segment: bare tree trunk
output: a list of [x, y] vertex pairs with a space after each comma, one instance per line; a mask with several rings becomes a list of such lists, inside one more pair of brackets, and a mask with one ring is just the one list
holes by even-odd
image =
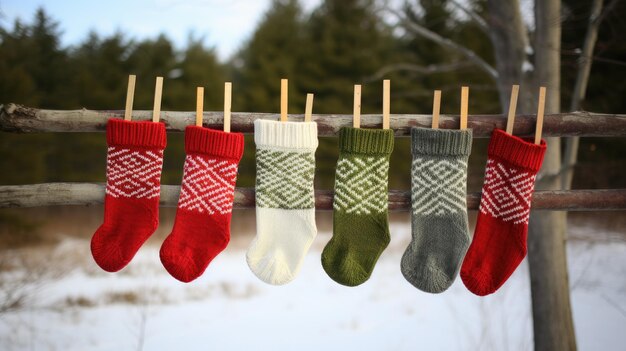
[[[570, 106], [570, 111], [575, 111], [579, 110], [581, 101], [585, 98], [592, 62], [594, 48], [597, 40], [598, 32], [602, 17], [603, 0], [593, 0], [589, 19], [589, 23], [581, 55], [579, 59], [579, 68]], [[562, 184], [563, 189], [570, 189], [574, 173], [574, 167], [577, 161], [577, 157], [579, 144], [579, 137], [573, 137], [566, 140], [563, 165]]]
[[[530, 68], [527, 56], [530, 47], [526, 27], [523, 21], [518, 0], [505, 1], [497, 0], [488, 0], [488, 15], [487, 22], [490, 28], [489, 33], [494, 49], [494, 54], [496, 58], [496, 69], [498, 73], [497, 85], [499, 94], [501, 109], [507, 111], [510, 97], [511, 86], [515, 84], [529, 85], [529, 75], [524, 73], [524, 67], [528, 72]], [[520, 112], [529, 113], [532, 105], [532, 98], [530, 94], [530, 85], [521, 90], [522, 95], [518, 105]], [[525, 68], [524, 62], [528, 62]]]
[[[530, 269], [535, 351], [554, 350], [563, 351], [576, 349], [576, 344], [571, 309], [565, 245], [566, 212], [542, 212], [534, 211], [530, 219], [528, 243], [529, 265]], [[535, 81], [538, 86], [543, 85], [547, 86], [546, 113], [554, 113], [560, 111], [560, 49], [561, 45], [560, 0], [535, 0]], [[537, 189], [559, 189], [561, 184], [559, 173], [561, 161], [560, 138], [547, 138], [548, 147], [537, 185]]]
[[[530, 53], [526, 28], [522, 20], [521, 12], [518, 0], [505, 1], [488, 0], [490, 35], [494, 46], [498, 75], [498, 87], [502, 109], [507, 109], [511, 85], [521, 82], [524, 87], [518, 110], [523, 113], [534, 113], [538, 86], [544, 85], [548, 88], [546, 104], [546, 112], [552, 113], [560, 111], [560, 49], [561, 35], [560, 12], [560, 0], [537, 0], [535, 6], [536, 29], [535, 34], [535, 65], [531, 65], [527, 58]], [[565, 246], [565, 212], [552, 212], [548, 213], [534, 211], [531, 218], [528, 242], [535, 346], [535, 350], [571, 350], [576, 348], [574, 331], [570, 305]], [[548, 148], [537, 188], [552, 189], [560, 189], [560, 179], [557, 175], [560, 167], [560, 138], [548, 138]]]

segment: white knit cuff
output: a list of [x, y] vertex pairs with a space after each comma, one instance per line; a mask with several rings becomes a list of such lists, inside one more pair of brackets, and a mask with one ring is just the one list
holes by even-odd
[[257, 147], [267, 147], [291, 149], [305, 149], [314, 150], [318, 147], [317, 128], [316, 122], [286, 122], [258, 119], [254, 121], [254, 134], [255, 142]]

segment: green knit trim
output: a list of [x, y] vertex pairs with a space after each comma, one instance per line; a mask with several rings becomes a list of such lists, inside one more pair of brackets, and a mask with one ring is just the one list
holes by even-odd
[[297, 209], [315, 208], [313, 183], [315, 168], [314, 152], [290, 152], [267, 149], [257, 149], [256, 206], [266, 208]]
[[339, 136], [339, 147], [341, 152], [371, 154], [389, 154], [393, 151], [394, 139], [393, 131], [388, 129], [365, 129], [344, 127], [340, 129]]

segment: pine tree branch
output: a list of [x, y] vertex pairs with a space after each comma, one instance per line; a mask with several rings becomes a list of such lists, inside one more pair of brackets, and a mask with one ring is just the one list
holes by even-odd
[[443, 37], [419, 24], [415, 23], [399, 12], [387, 6], [386, 10], [397, 17], [400, 22], [408, 29], [415, 34], [456, 52], [462, 55], [484, 71], [486, 73], [496, 82], [498, 78], [498, 73], [495, 68], [485, 61], [477, 54], [468, 48], [457, 43], [449, 39]]

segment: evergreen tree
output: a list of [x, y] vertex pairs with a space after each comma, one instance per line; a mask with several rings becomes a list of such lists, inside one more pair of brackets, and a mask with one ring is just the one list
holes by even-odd
[[[151, 110], [153, 106], [155, 80], [157, 76], [164, 77], [162, 108], [171, 108], [169, 99], [166, 98], [167, 91], [169, 90], [167, 78], [172, 71], [176, 68], [176, 53], [172, 43], [164, 34], [160, 34], [155, 40], [149, 39], [139, 42], [134, 46], [129, 55], [127, 60], [129, 69], [129, 74], [135, 74], [137, 78], [134, 102], [134, 109], [140, 109]], [[122, 84], [123, 86], [128, 79], [123, 79]]]
[[31, 52], [29, 39], [30, 35], [29, 27], [25, 25], [20, 21], [16, 19], [12, 32], [2, 28], [0, 30], [0, 58], [0, 86], [0, 96], [4, 102], [10, 101], [31, 106], [37, 106], [39, 102], [37, 94], [38, 94], [36, 83], [34, 78], [30, 73], [27, 55]]
[[[128, 74], [138, 74], [135, 102], [135, 109], [152, 110], [155, 75], [165, 76], [163, 110], [193, 110], [196, 86], [206, 86], [206, 110], [222, 110], [223, 83], [231, 74], [234, 81], [233, 111], [277, 112], [279, 108], [280, 78], [290, 78], [290, 113], [303, 112], [305, 92], [315, 93], [314, 113], [352, 113], [352, 84], [363, 84], [363, 113], [381, 113], [382, 79], [392, 79], [392, 113], [430, 113], [433, 89], [443, 89], [442, 112], [456, 114], [459, 109], [460, 85], [470, 84], [470, 114], [499, 112], [497, 94], [489, 77], [471, 66], [454, 71], [430, 74], [393, 70], [381, 75], [381, 69], [395, 63], [411, 63], [424, 66], [463, 61], [457, 54], [412, 34], [409, 30], [392, 30], [376, 10], [374, 0], [324, 0], [312, 14], [304, 14], [297, 0], [275, 0], [249, 40], [227, 66], [218, 61], [212, 48], [203, 47], [201, 39], [190, 38], [185, 48], [178, 51], [164, 34], [149, 40], [136, 41], [119, 33], [104, 37], [91, 33], [75, 47], [62, 47], [60, 25], [40, 8], [29, 22], [16, 21], [7, 28], [0, 25], [0, 103], [14, 102], [34, 107], [57, 109], [123, 109]], [[103, 181], [106, 146], [102, 133], [20, 134], [0, 133], [0, 168], [8, 171], [0, 173], [0, 184], [33, 183], [51, 181]], [[626, 51], [618, 34], [623, 26], [619, 20], [626, 7], [617, 3], [612, 9], [600, 30], [596, 54], [609, 60], [594, 61], [587, 97], [583, 105], [585, 109], [606, 112], [623, 112], [624, 99], [618, 98], [622, 90], [604, 87], [620, 87], [625, 73], [619, 66]], [[410, 0], [404, 14], [421, 25], [470, 48], [492, 63], [490, 41], [474, 22], [460, 15], [448, 1]], [[576, 49], [580, 47], [587, 25], [589, 5], [568, 0], [564, 2], [563, 45], [563, 87], [572, 86], [576, 73]], [[620, 179], [616, 140], [586, 138], [581, 145], [581, 162], [599, 162], [618, 171], [604, 177], [613, 184]], [[332, 188], [337, 149], [337, 138], [322, 138], [317, 155], [317, 187]], [[169, 135], [163, 182], [173, 184], [179, 183], [184, 153], [182, 132]], [[391, 188], [408, 188], [409, 147], [407, 138], [398, 138], [392, 159]], [[254, 186], [253, 136], [247, 136], [247, 150], [240, 168], [239, 186]], [[466, 5], [485, 17], [485, 0], [470, 0]], [[479, 157], [485, 140], [476, 140], [472, 157], [474, 164], [485, 164]], [[569, 98], [568, 89], [563, 89], [565, 103]]]
[[[68, 85], [68, 76], [64, 70], [67, 66], [65, 53], [59, 46], [59, 35], [58, 24], [48, 17], [43, 9], [38, 9], [30, 26], [16, 21], [12, 32], [2, 29], [0, 33], [0, 53], [0, 77], [0, 102], [15, 102], [35, 107], [64, 108], [71, 106], [71, 98], [64, 88]], [[0, 169], [11, 171], [1, 173], [2, 183], [9, 184], [24, 182], [40, 182], [45, 180], [50, 172], [48, 168], [51, 152], [50, 146], [56, 138], [52, 135], [17, 135], [2, 133], [0, 140]], [[17, 154], [14, 150], [21, 150]]]
[[290, 108], [303, 109], [304, 101], [303, 93], [296, 83], [300, 78], [299, 66], [304, 58], [302, 56], [302, 48], [307, 45], [303, 42], [303, 29], [301, 8], [298, 0], [273, 0], [270, 8], [250, 39], [244, 46], [236, 58], [236, 65], [240, 66], [236, 78], [237, 85], [243, 87], [236, 98], [237, 105], [247, 111], [268, 112], [278, 112], [280, 100], [280, 78], [290, 78], [290, 95], [289, 104]]
[[[196, 89], [199, 85], [205, 88], [205, 110], [219, 111], [223, 110], [223, 91], [226, 78], [223, 67], [219, 62], [213, 49], [205, 48], [201, 38], [197, 40], [190, 37], [186, 49], [178, 55], [180, 57], [169, 72], [169, 77], [164, 84], [163, 99], [163, 109], [190, 111], [195, 110], [196, 98]], [[162, 179], [164, 183], [179, 184], [182, 177], [183, 163], [185, 154], [184, 147], [184, 133], [169, 133], [168, 138], [168, 147], [165, 152], [164, 165], [164, 170]]]
[[41, 7], [36, 13], [31, 27], [16, 20], [12, 33], [2, 28], [0, 32], [0, 51], [3, 53], [0, 58], [0, 73], [3, 78], [0, 82], [0, 97], [9, 101], [26, 104], [30, 106], [44, 106], [48, 108], [65, 108], [72, 105], [72, 97], [64, 88], [68, 86], [69, 78], [67, 74], [67, 56], [65, 51], [59, 46], [60, 38], [59, 24], [51, 19]]
[[68, 74], [68, 65], [67, 52], [60, 47], [60, 36], [59, 23], [51, 19], [41, 7], [36, 13], [35, 18], [35, 22], [31, 28], [30, 40], [32, 43], [29, 60], [30, 64], [29, 70], [34, 78], [39, 95], [39, 104], [48, 108], [68, 108], [76, 103], [74, 97], [66, 88], [69, 84], [71, 78]]
[[74, 94], [77, 98], [79, 107], [86, 107], [92, 109], [109, 109], [115, 106], [120, 106], [124, 103], [126, 94], [126, 87], [124, 83], [127, 79], [130, 69], [127, 58], [132, 49], [132, 42], [128, 40], [120, 33], [115, 34], [107, 38], [100, 38], [97, 33], [91, 31], [83, 43], [70, 51], [71, 69], [71, 75], [74, 80], [72, 87]]
[[[303, 41], [302, 11], [298, 0], [273, 0], [270, 8], [251, 37], [244, 45], [234, 59], [233, 67], [234, 73], [234, 89], [238, 92], [233, 94], [233, 108], [242, 111], [267, 112], [278, 112], [280, 107], [280, 79], [289, 78], [289, 112], [303, 111], [306, 91], [300, 90], [297, 82], [300, 78], [300, 66], [302, 59], [302, 47], [306, 45]], [[245, 143], [246, 151], [239, 166], [240, 174], [237, 182], [242, 186], [254, 186], [255, 173], [254, 144], [252, 136], [246, 136]]]
[[[381, 68], [392, 62], [396, 56], [401, 54], [391, 30], [379, 16], [372, 0], [326, 0], [311, 14], [307, 29], [307, 42], [305, 58], [302, 63], [303, 73], [299, 83], [315, 94], [315, 112], [320, 113], [337, 113], [352, 114], [353, 94], [353, 84], [362, 84], [362, 113], [382, 113], [382, 79], [392, 79], [392, 93], [405, 82], [399, 75], [389, 74], [383, 77], [372, 78]], [[337, 138], [321, 138], [317, 154], [316, 181], [319, 188], [332, 188], [334, 184], [334, 173], [337, 157]], [[409, 160], [407, 141], [402, 141], [396, 146], [395, 159], [406, 159], [398, 165], [406, 174], [396, 173], [389, 178], [393, 187], [406, 187]], [[392, 113], [407, 111], [400, 101], [394, 98], [391, 103]]]
[[[420, 110], [429, 113], [432, 107], [432, 95], [434, 90], [442, 90], [442, 100], [441, 113], [458, 114], [460, 106], [460, 85], [468, 85], [470, 89], [470, 111], [477, 113], [496, 113], [500, 112], [499, 102], [495, 84], [490, 78], [470, 65], [462, 65], [467, 62], [462, 56], [427, 39], [412, 34], [408, 27], [407, 34], [403, 39], [403, 44], [408, 53], [405, 61], [424, 67], [431, 65], [453, 64], [459, 63], [461, 67], [455, 70], [428, 74], [413, 72], [406, 72], [407, 78], [411, 79], [419, 90], [416, 95]], [[482, 57], [489, 57], [488, 62], [493, 63], [491, 43], [488, 37], [470, 20], [459, 20], [448, 1], [428, 0], [415, 0], [405, 5], [404, 12], [408, 19], [436, 33], [443, 37], [459, 43], [478, 53]], [[485, 1], [477, 0], [464, 5], [476, 8], [476, 12], [484, 11]]]
[[175, 109], [190, 110], [195, 110], [196, 94], [196, 88], [201, 86], [205, 88], [205, 110], [219, 111], [223, 109], [223, 97], [224, 83], [227, 79], [225, 73], [225, 68], [219, 63], [216, 55], [214, 49], [204, 47], [201, 39], [189, 38], [186, 48], [182, 54], [182, 59], [177, 63], [168, 80], [168, 89], [164, 93], [164, 104], [167, 96], [168, 105]]
[[[393, 50], [393, 40], [390, 30], [376, 13], [373, 0], [326, 0], [312, 13], [307, 29], [310, 45], [306, 47], [306, 57], [302, 63], [307, 72], [303, 74], [306, 80], [301, 83], [316, 94], [316, 110], [320, 113], [352, 113], [353, 85], [361, 83], [378, 71], [387, 61]], [[362, 108], [364, 113], [380, 113], [382, 102], [382, 82], [380, 80], [363, 85]]]

